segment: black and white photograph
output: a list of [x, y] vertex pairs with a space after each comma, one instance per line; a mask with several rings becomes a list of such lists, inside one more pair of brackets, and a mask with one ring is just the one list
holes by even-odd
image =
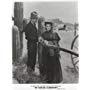
[[76, 1], [70, 1], [46, 2], [38, 1], [40, 2], [14, 2], [13, 5], [13, 11], [12, 20], [13, 24], [12, 29], [12, 78], [13, 84], [78, 84], [79, 76], [79, 52], [78, 48], [79, 44], [78, 45], [79, 31], [78, 12], [78, 2]]

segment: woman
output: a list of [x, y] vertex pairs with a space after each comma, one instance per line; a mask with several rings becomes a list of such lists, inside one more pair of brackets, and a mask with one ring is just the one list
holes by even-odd
[[43, 67], [44, 75], [46, 75], [47, 83], [60, 83], [62, 80], [62, 72], [60, 63], [59, 58], [59, 50], [60, 49], [51, 47], [48, 45], [53, 45], [57, 47], [59, 47], [59, 44], [58, 43], [60, 39], [57, 33], [53, 32], [52, 27], [52, 22], [45, 22], [45, 26], [46, 30], [42, 35], [43, 40], [44, 38], [43, 46], [42, 57]]

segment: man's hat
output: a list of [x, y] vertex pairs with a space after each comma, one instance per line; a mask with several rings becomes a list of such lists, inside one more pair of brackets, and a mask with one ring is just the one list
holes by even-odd
[[34, 11], [32, 12], [31, 13], [31, 17], [29, 18], [34, 19], [38, 19], [38, 13]]

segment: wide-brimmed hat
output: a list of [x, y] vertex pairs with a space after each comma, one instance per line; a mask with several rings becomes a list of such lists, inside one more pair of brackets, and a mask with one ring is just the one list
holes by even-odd
[[32, 14], [31, 15], [30, 18], [33, 19], [38, 19], [38, 13], [34, 11], [30, 13]]
[[49, 24], [52, 26], [53, 26], [53, 23], [51, 22], [45, 22], [45, 27], [48, 23]]

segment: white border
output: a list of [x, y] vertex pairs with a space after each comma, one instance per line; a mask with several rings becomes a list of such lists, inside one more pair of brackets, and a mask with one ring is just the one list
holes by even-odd
[[[13, 1], [10, 0], [2, 0], [0, 3], [0, 12], [1, 10], [0, 17], [0, 21], [1, 19], [0, 26], [1, 31], [0, 34], [0, 61], [1, 59], [0, 66], [0, 90], [28, 90], [28, 89], [30, 90], [30, 84], [28, 85], [22, 84], [24, 85], [16, 85], [12, 84], [12, 68], [11, 67], [12, 63], [11, 65], [12, 59], [11, 61], [12, 54], [11, 49], [12, 45], [11, 41], [12, 43], [11, 33], [12, 23], [11, 19], [12, 11], [12, 5]], [[80, 45], [79, 43], [80, 59], [80, 82], [77, 87], [77, 85], [76, 84], [77, 89], [75, 89], [76, 90], [90, 90], [90, 69], [89, 71], [90, 65], [90, 39], [89, 41], [90, 35], [90, 9], [89, 11], [90, 5], [90, 0], [79, 0], [79, 26], [80, 24], [79, 28], [80, 32], [79, 30], [80, 35], [79, 39]], [[64, 86], [68, 88], [70, 85], [70, 87], [72, 89], [66, 89], [64, 90], [75, 90], [73, 89], [71, 87], [75, 85], [73, 84], [69, 84], [65, 85], [66, 84], [62, 85], [62, 87]], [[27, 1], [25, 0], [20, 0], [21, 1]], [[18, 0], [14, 0], [14, 1], [18, 1]], [[44, 0], [47, 1], [49, 0]], [[29, 1], [31, 0], [27, 0]], [[36, 0], [32, 0], [34, 1]], [[63, 0], [65, 1], [67, 0]]]

